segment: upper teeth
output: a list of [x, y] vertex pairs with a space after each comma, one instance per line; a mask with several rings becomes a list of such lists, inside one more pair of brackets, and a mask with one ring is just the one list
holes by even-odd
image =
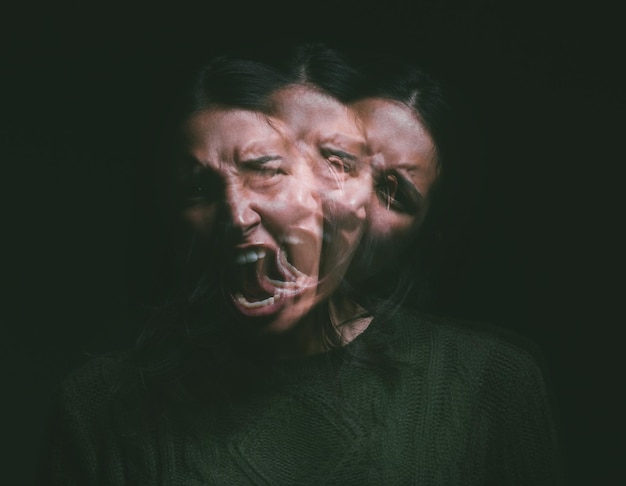
[[237, 264], [253, 263], [266, 256], [265, 250], [261, 249], [250, 249], [241, 252], [237, 254], [235, 260]]

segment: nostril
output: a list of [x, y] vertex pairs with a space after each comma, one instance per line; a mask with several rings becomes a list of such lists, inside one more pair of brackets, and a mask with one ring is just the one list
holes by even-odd
[[244, 235], [259, 224], [262, 219], [249, 198], [242, 197], [234, 193], [227, 198], [227, 210], [229, 214], [229, 219], [233, 227], [243, 235]]

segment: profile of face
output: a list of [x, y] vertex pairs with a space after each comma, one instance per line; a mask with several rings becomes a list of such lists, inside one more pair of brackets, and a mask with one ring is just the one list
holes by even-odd
[[223, 294], [244, 323], [259, 332], [284, 332], [291, 328], [318, 303], [318, 289], [323, 231], [323, 216], [317, 179], [296, 149], [283, 123], [259, 113], [238, 109], [208, 109], [192, 116], [184, 125], [185, 136], [183, 169], [187, 202], [182, 217], [207, 241], [221, 241], [220, 250], [214, 257], [213, 263], [221, 268]]
[[430, 135], [412, 109], [402, 103], [382, 98], [367, 98], [354, 104], [353, 107], [364, 124], [372, 154], [371, 160], [375, 190], [370, 201], [368, 220], [368, 232], [369, 250], [374, 257], [367, 260], [367, 268], [353, 268], [353, 272], [361, 277], [373, 274], [393, 263], [398, 263], [397, 258], [413, 239], [425, 217], [429, 203], [429, 195], [438, 175], [438, 167], [435, 147]]
[[349, 107], [330, 96], [313, 87], [305, 85], [292, 85], [277, 92], [273, 97], [275, 113], [291, 130], [299, 151], [305, 158], [319, 186], [324, 217], [324, 243], [321, 274], [325, 275], [321, 293], [329, 296], [344, 276], [365, 228], [367, 209], [371, 199], [372, 178], [368, 147], [364, 129], [354, 111]]

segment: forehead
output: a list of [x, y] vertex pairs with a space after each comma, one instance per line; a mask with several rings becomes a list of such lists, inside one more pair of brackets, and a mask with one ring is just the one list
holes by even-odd
[[375, 152], [387, 152], [391, 151], [406, 152], [424, 155], [432, 154], [434, 147], [432, 138], [413, 110], [400, 102], [379, 98], [370, 98], [355, 103], [354, 108], [364, 125], [370, 145]]
[[300, 138], [308, 134], [317, 134], [321, 136], [338, 131], [354, 137], [363, 137], [363, 129], [353, 109], [345, 105], [334, 98], [310, 86], [294, 85], [278, 91], [273, 97], [276, 109], [276, 114], [288, 124]]
[[193, 153], [202, 153], [206, 156], [222, 158], [228, 156], [264, 155], [264, 152], [284, 146], [286, 133], [281, 122], [256, 112], [240, 109], [208, 109], [195, 114], [187, 120], [183, 127], [183, 131], [187, 148]]

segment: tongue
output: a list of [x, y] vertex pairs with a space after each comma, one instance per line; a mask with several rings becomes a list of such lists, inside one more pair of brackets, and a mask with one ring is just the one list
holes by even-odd
[[282, 292], [292, 292], [296, 290], [294, 286], [298, 287], [299, 275], [299, 271], [289, 263], [285, 250], [280, 250], [272, 257], [268, 256], [253, 263], [244, 264], [239, 266], [239, 280], [234, 282], [235, 286], [249, 302], [263, 301], [270, 297], [275, 296], [282, 288]]
[[249, 302], [264, 300], [274, 295], [273, 289], [268, 288], [263, 285], [264, 281], [263, 274], [263, 267], [262, 263], [264, 259], [263, 259], [251, 264], [242, 265], [241, 270], [241, 292]]

